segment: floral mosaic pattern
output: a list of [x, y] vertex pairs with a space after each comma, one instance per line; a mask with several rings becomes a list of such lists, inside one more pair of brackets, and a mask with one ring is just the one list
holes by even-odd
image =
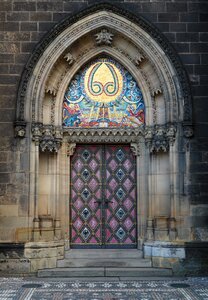
[[63, 106], [63, 126], [76, 128], [77, 127], [88, 128], [93, 127], [97, 128], [102, 127], [135, 127], [143, 125], [145, 122], [145, 108], [142, 93], [137, 83], [130, 73], [115, 61], [109, 58], [100, 58], [92, 62], [76, 74], [70, 83], [65, 94]]
[[[109, 281], [90, 281], [86, 279], [86, 281], [80, 281], [78, 280], [70, 282], [64, 279], [60, 280], [60, 279], [54, 281], [50, 280], [45, 281], [41, 280], [28, 280], [21, 278], [0, 278], [0, 299], [9, 300], [41, 300], [39, 299], [49, 300], [53, 299], [60, 300], [121, 300], [179, 300], [208, 300], [208, 278], [191, 278], [181, 281], [190, 285], [188, 288], [174, 288], [170, 286], [174, 282], [182, 282], [179, 280], [162, 280], [158, 281], [150, 280], [145, 281], [141, 280], [125, 281], [116, 281], [116, 282], [109, 278]], [[35, 288], [24, 288], [23, 285], [29, 283], [41, 284], [41, 287]]]

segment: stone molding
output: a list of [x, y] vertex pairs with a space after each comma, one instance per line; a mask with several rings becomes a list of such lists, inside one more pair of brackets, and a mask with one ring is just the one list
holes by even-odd
[[63, 141], [68, 143], [67, 154], [69, 156], [73, 154], [77, 143], [130, 143], [133, 152], [137, 157], [140, 153], [139, 148], [139, 142], [144, 139], [145, 143], [149, 149], [150, 153], [155, 152], [167, 152], [172, 144], [173, 145], [176, 137], [177, 127], [173, 124], [169, 124], [167, 125], [143, 127], [120, 129], [108, 128], [90, 128], [92, 129], [84, 128], [64, 128], [64, 129], [50, 125], [44, 125], [41, 123], [33, 123], [32, 128], [32, 134], [33, 140], [39, 147], [41, 152], [58, 152]]

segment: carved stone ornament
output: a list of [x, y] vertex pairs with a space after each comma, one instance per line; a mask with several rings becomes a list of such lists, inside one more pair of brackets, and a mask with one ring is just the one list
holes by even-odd
[[76, 143], [68, 143], [67, 146], [67, 156], [70, 156], [74, 154], [76, 147]]
[[112, 44], [112, 42], [114, 34], [110, 32], [106, 29], [102, 29], [99, 33], [95, 34], [96, 42], [97, 45], [108, 45], [108, 46]]
[[191, 138], [193, 135], [194, 134], [193, 127], [191, 124], [188, 124], [184, 123], [183, 126], [183, 131], [184, 137], [189, 138]]
[[56, 96], [57, 91], [56, 90], [54, 87], [48, 86], [45, 88], [45, 92], [53, 96]]
[[87, 128], [68, 130], [69, 129], [64, 129], [64, 136], [67, 142], [74, 143], [107, 143], [114, 143], [121, 142], [126, 143], [137, 142], [139, 138], [139, 136], [143, 135], [144, 130], [143, 126], [138, 128], [130, 129], [121, 129], [107, 128], [103, 129], [97, 128], [98, 129], [94, 128], [89, 129]]
[[69, 143], [127, 143], [131, 143], [133, 153], [136, 155], [139, 155], [139, 146], [138, 144], [142, 136], [145, 140], [145, 142], [151, 152], [159, 152], [161, 151], [166, 152], [169, 150], [169, 146], [174, 144], [176, 133], [176, 129], [175, 125], [171, 124], [166, 124], [168, 125], [140, 127], [132, 129], [130, 128], [123, 129], [107, 128], [103, 129], [99, 128], [92, 128], [90, 129], [86, 128], [82, 128], [70, 129], [64, 128], [63, 135], [64, 133], [64, 140]]
[[145, 139], [146, 143], [148, 146], [151, 153], [154, 152], [167, 152], [169, 149], [170, 145], [173, 145], [175, 140], [176, 132], [176, 127], [172, 124], [168, 124], [170, 125], [163, 125], [150, 128], [146, 128], [145, 135]]
[[26, 134], [26, 122], [22, 121], [16, 121], [14, 125], [15, 127], [15, 137], [17, 137], [24, 138]]
[[132, 152], [135, 156], [139, 156], [140, 155], [140, 151], [139, 144], [137, 143], [131, 143], [130, 146], [130, 148]]
[[139, 66], [140, 64], [144, 59], [144, 55], [140, 53], [139, 52], [135, 58], [134, 57], [134, 62], [136, 66]]
[[73, 64], [75, 60], [71, 53], [67, 53], [64, 57], [64, 59], [69, 63], [67, 64], [72, 65]]
[[58, 152], [59, 149], [62, 143], [63, 136], [61, 128], [55, 128], [51, 125], [44, 125], [41, 123], [34, 123], [32, 127], [32, 131], [33, 141], [35, 141], [36, 145], [39, 145], [40, 151], [45, 152], [47, 151], [52, 152]]

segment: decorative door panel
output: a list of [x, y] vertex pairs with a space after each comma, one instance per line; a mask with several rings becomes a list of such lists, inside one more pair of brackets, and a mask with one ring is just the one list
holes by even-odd
[[71, 167], [71, 246], [79, 248], [84, 247], [88, 248], [92, 247], [101, 248], [136, 248], [136, 171], [135, 158], [132, 153], [129, 146], [125, 145], [78, 145], [75, 153], [72, 158]]
[[135, 182], [136, 178], [135, 169], [135, 158], [132, 153], [129, 146], [124, 146], [110, 145], [105, 148], [105, 165], [106, 175], [105, 198], [107, 204], [105, 211], [105, 246], [120, 245], [136, 246], [136, 186]]
[[76, 153], [72, 156], [71, 173], [71, 220], [72, 224], [71, 229], [71, 241], [72, 245], [102, 245], [102, 230], [101, 226], [102, 214], [102, 206], [99, 204], [102, 197], [102, 186], [101, 181], [102, 175], [102, 149], [103, 148], [91, 145], [84, 146], [78, 145], [76, 148]]

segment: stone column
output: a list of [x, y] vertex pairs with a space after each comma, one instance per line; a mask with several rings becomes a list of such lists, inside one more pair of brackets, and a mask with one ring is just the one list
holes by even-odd
[[54, 173], [55, 179], [55, 215], [54, 224], [55, 232], [55, 236], [57, 239], [61, 239], [61, 235], [60, 218], [60, 205], [59, 201], [60, 187], [59, 189], [60, 184], [59, 179], [60, 181], [60, 170], [59, 172], [60, 157], [59, 152], [54, 154], [55, 164], [55, 175]]
[[[67, 143], [67, 154], [68, 164], [67, 162], [68, 168], [68, 182], [69, 188], [71, 185], [71, 180], [70, 167], [70, 163], [71, 157], [74, 153], [76, 148], [76, 143]], [[70, 248], [70, 234], [68, 234], [68, 238], [67, 242], [65, 239], [65, 246], [66, 248]], [[68, 212], [68, 218], [65, 220], [68, 221], [68, 224], [65, 225], [68, 227], [68, 231], [71, 223], [71, 220]], [[69, 194], [67, 198], [69, 199], [66, 199], [70, 202], [71, 201], [70, 196], [70, 187], [69, 190]], [[69, 206], [69, 211], [70, 209], [70, 204]]]
[[178, 204], [177, 206], [178, 201], [179, 187], [179, 183], [177, 182], [179, 177], [178, 160], [178, 155], [176, 149], [176, 145], [174, 144], [175, 140], [175, 133], [176, 129], [172, 126], [171, 125], [167, 131], [167, 137], [169, 141], [169, 153], [170, 173], [170, 208], [169, 229], [169, 237], [170, 241], [174, 241], [176, 238], [176, 217], [178, 213]]
[[33, 235], [32, 237], [33, 241], [38, 241], [40, 238], [40, 230], [39, 225], [40, 222], [38, 214], [38, 191], [39, 191], [38, 187], [39, 167], [39, 145], [40, 139], [42, 135], [42, 124], [37, 123], [32, 129], [33, 136], [33, 140], [35, 145], [34, 162], [34, 183], [33, 181], [34, 189], [34, 210], [33, 229]]
[[153, 226], [152, 204], [153, 199], [152, 199], [155, 194], [155, 189], [153, 179], [153, 162], [154, 156], [151, 152], [151, 148], [153, 137], [153, 133], [151, 129], [150, 129], [146, 131], [145, 136], [145, 145], [146, 143], [145, 152], [146, 162], [147, 182], [147, 203], [146, 207], [147, 215], [147, 224], [146, 235], [146, 239], [151, 241], [154, 239]]

